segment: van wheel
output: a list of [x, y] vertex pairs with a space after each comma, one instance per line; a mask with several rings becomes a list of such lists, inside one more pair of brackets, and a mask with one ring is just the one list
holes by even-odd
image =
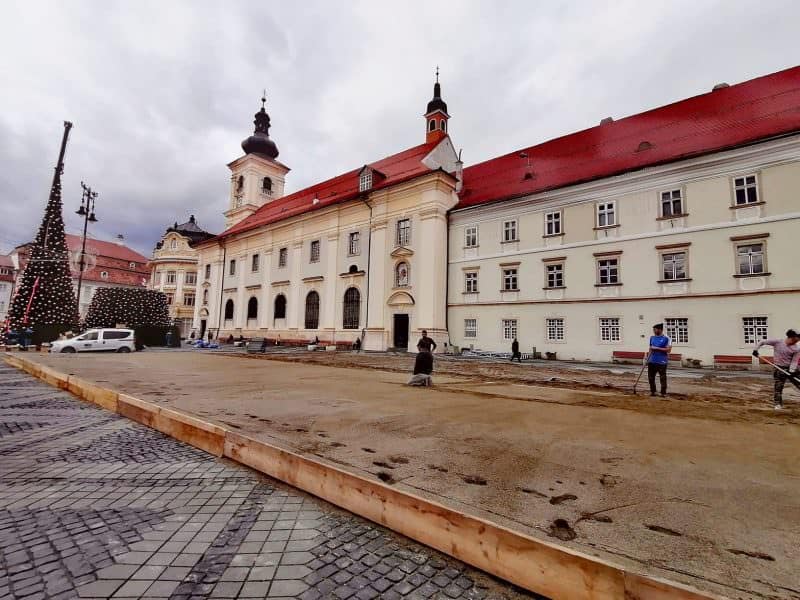
[[75, 353], [76, 351], [77, 350], [73, 347], [66, 346], [68, 347], [64, 347], [61, 351], [61, 353]]
[[122, 346], [116, 351], [119, 353], [129, 353], [131, 352], [130, 348], [126, 346]]

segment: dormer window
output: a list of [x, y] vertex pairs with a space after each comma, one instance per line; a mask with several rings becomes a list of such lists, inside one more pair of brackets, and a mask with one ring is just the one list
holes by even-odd
[[364, 168], [361, 172], [359, 178], [359, 191], [362, 192], [366, 191], [372, 188], [373, 181], [372, 172], [369, 168]]
[[177, 249], [178, 245], [176, 240], [172, 239], [170, 245], [170, 249]]

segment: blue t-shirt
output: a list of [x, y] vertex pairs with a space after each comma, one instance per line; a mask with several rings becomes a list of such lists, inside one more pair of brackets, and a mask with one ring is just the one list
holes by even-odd
[[[652, 364], [667, 365], [669, 359], [668, 354], [666, 351], [651, 350], [648, 362]], [[650, 336], [650, 347], [666, 348], [671, 345], [671, 340], [667, 335]]]

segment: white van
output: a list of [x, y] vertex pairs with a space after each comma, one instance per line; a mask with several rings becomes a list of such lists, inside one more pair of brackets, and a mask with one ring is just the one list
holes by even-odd
[[126, 353], [134, 351], [134, 331], [130, 329], [91, 329], [71, 339], [58, 340], [51, 343], [50, 353], [70, 353], [90, 351], [112, 351]]

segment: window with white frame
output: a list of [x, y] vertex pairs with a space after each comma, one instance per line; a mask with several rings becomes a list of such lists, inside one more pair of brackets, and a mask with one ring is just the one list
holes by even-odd
[[474, 271], [468, 271], [464, 273], [464, 289], [465, 293], [478, 293], [478, 272]]
[[504, 268], [502, 272], [503, 278], [503, 291], [518, 291], [518, 268]]
[[281, 268], [286, 267], [288, 260], [288, 248], [279, 248], [278, 261], [278, 267]]
[[477, 319], [472, 318], [470, 319], [464, 319], [464, 338], [477, 338]]
[[661, 192], [661, 203], [660, 201], [661, 216], [665, 218], [682, 215], [684, 214], [683, 202], [681, 189], [672, 190]]
[[607, 258], [605, 259], [597, 259], [598, 285], [614, 285], [620, 283], [619, 276], [619, 258]]
[[545, 265], [546, 275], [546, 288], [560, 288], [564, 287], [564, 263], [551, 263]]
[[737, 261], [737, 275], [756, 275], [765, 273], [765, 256], [763, 243], [747, 243], [737, 245], [736, 249]]
[[172, 305], [174, 301], [174, 294], [172, 293], [166, 293], [165, 296], [167, 305]]
[[468, 248], [473, 248], [478, 246], [478, 225], [472, 225], [465, 228], [465, 241], [464, 245]]
[[350, 232], [348, 242], [348, 255], [352, 256], [360, 254], [360, 232], [356, 231], [357, 232]]
[[552, 342], [564, 341], [564, 318], [546, 318], [546, 340]]
[[205, 266], [204, 279], [208, 280], [211, 276], [211, 266], [210, 264], [206, 264]]
[[172, 239], [170, 245], [170, 249], [177, 249], [178, 245], [177, 240]]
[[168, 271], [166, 274], [166, 278], [165, 283], [168, 285], [172, 285], [176, 284], [176, 278], [177, 280], [176, 272], [174, 271]]
[[734, 200], [735, 206], [743, 206], [758, 203], [759, 199], [757, 178], [755, 174], [734, 178]]
[[502, 322], [503, 340], [514, 340], [517, 336], [517, 319], [503, 319]]
[[131, 269], [135, 269], [136, 267], [136, 263], [134, 262], [130, 262], [129, 264], [129, 268]]
[[396, 246], [407, 246], [410, 242], [411, 224], [410, 219], [402, 219], [397, 221], [396, 228]]
[[662, 281], [668, 281], [682, 280], [687, 278], [686, 271], [686, 251], [675, 251], [661, 254], [662, 266]]
[[545, 235], [549, 236], [553, 236], [562, 234], [562, 211], [553, 211], [545, 213]]
[[621, 341], [621, 330], [620, 319], [616, 317], [602, 317], [599, 319], [600, 333], [600, 339], [604, 342], [617, 342]]
[[188, 285], [195, 285], [197, 280], [197, 273], [194, 271], [190, 271], [185, 273], [185, 283]]
[[363, 192], [368, 190], [372, 188], [372, 171], [369, 169], [364, 169], [361, 173], [359, 179], [359, 191]]
[[188, 306], [195, 306], [195, 294], [193, 293], [185, 293], [183, 296], [183, 305]]
[[684, 345], [689, 343], [689, 327], [688, 318], [680, 318], [666, 317], [664, 320], [666, 335], [669, 336], [673, 344], [677, 344]]
[[511, 242], [518, 241], [518, 224], [516, 220], [509, 220], [503, 222], [503, 242]]
[[743, 317], [742, 319], [744, 343], [747, 345], [753, 345], [768, 338], [768, 318], [764, 316], [755, 316], [753, 317]]
[[597, 227], [609, 227], [617, 224], [616, 219], [615, 202], [611, 201], [612, 202], [602, 202], [597, 204]]
[[232, 258], [228, 264], [228, 275], [236, 275], [236, 259]]
[[319, 262], [320, 258], [320, 240], [315, 240], [310, 242], [310, 262], [313, 263]]
[[251, 271], [254, 272], [258, 272], [260, 267], [260, 255], [258, 254], [253, 254], [251, 258]]

